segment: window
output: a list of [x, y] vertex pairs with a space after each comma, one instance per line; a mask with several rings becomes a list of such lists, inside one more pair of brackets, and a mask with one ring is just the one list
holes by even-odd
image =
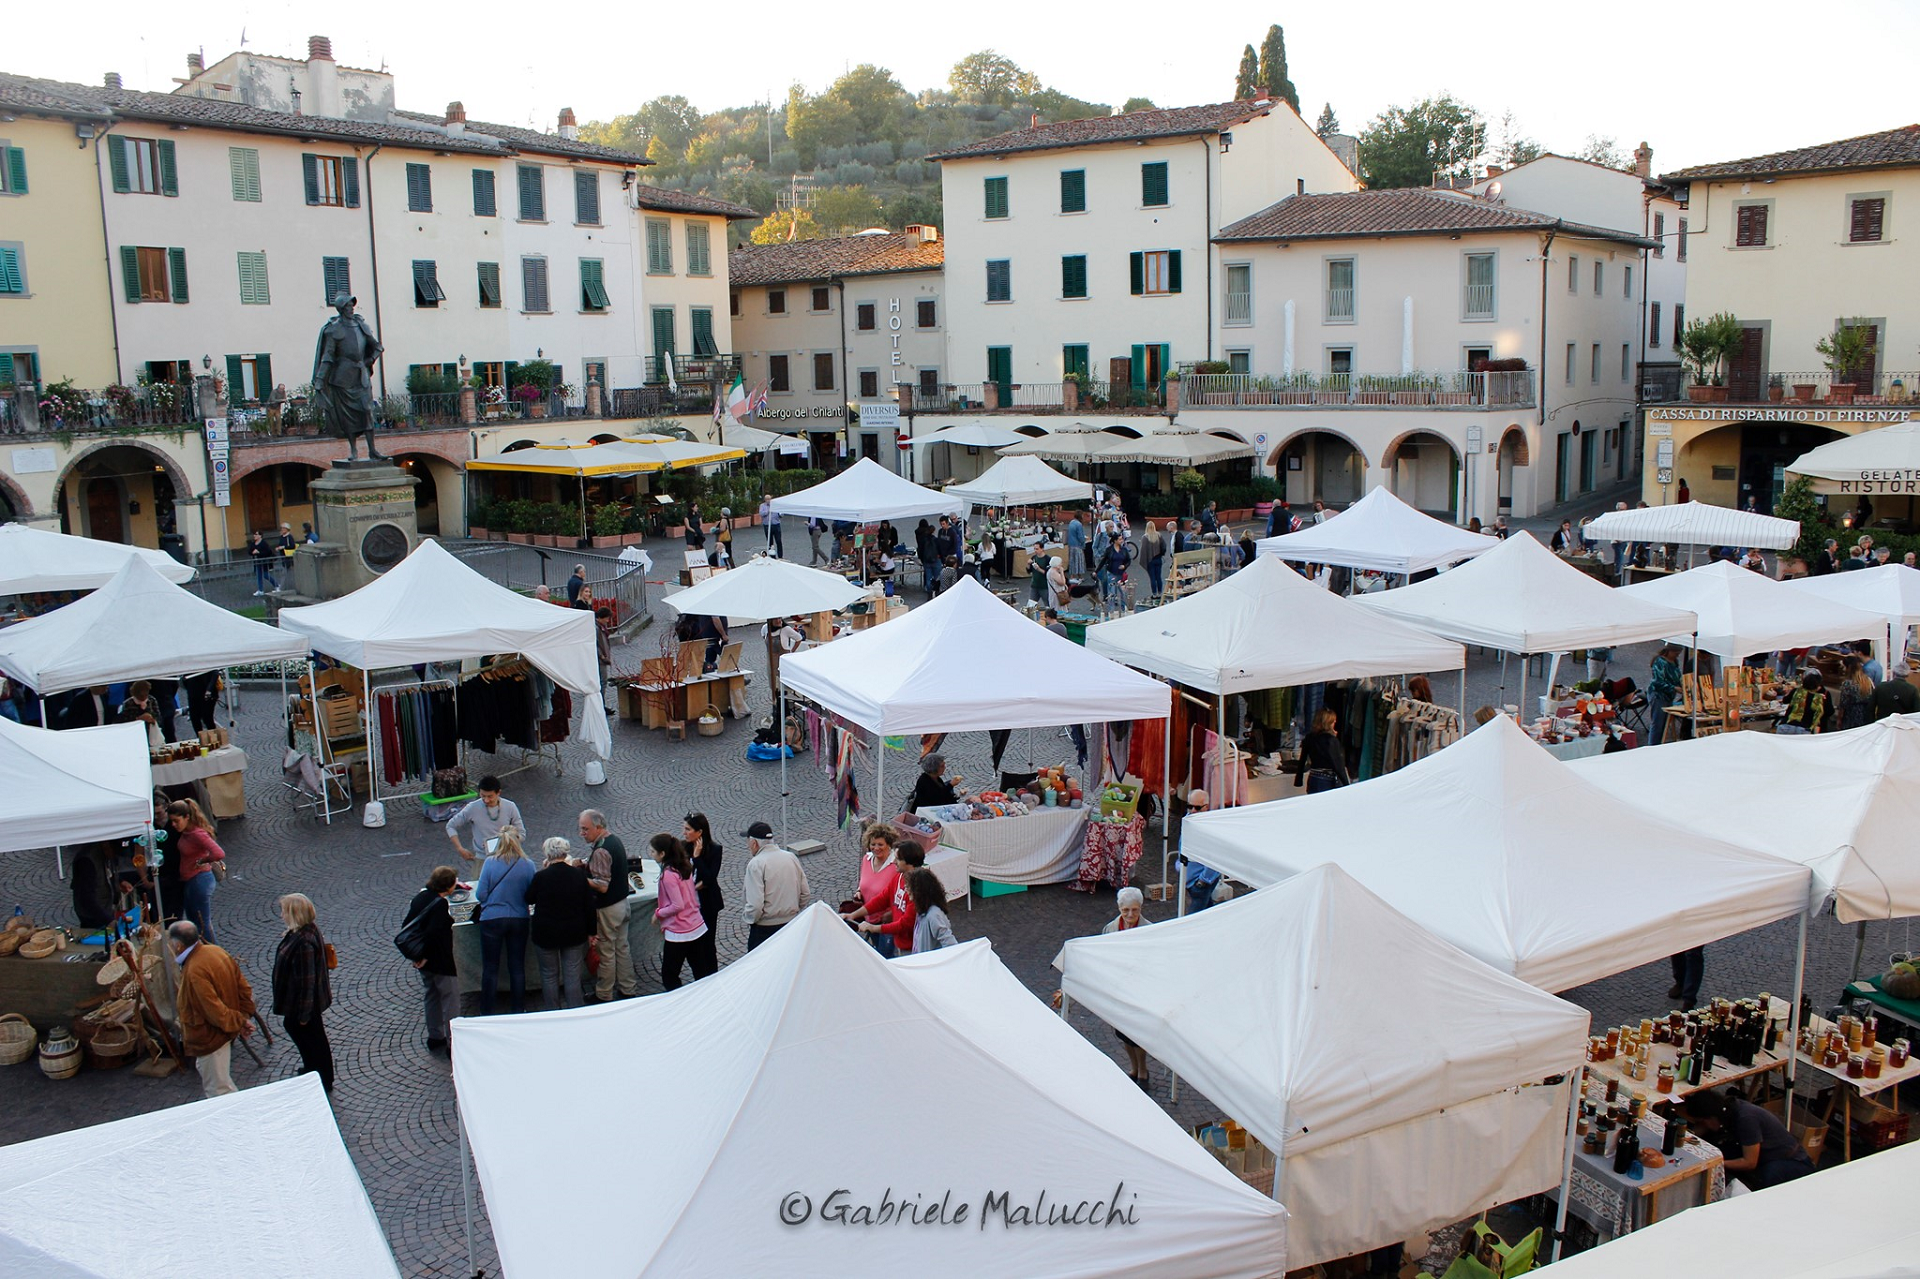
[[[0, 295], [24, 296], [27, 291], [23, 244], [19, 242], [0, 242]], [[0, 372], [11, 372], [6, 367], [0, 367]], [[11, 376], [0, 380], [12, 381]]]
[[1133, 295], [1163, 295], [1181, 293], [1181, 251], [1175, 250], [1130, 253], [1130, 290]]
[[406, 186], [409, 212], [429, 212], [433, 210], [430, 167], [427, 163], [407, 162], [406, 167]]
[[879, 397], [878, 374], [877, 370], [861, 370], [858, 375], [859, 393], [860, 398], [870, 399]]
[[1086, 257], [1082, 255], [1062, 256], [1062, 297], [1072, 299], [1088, 297]]
[[670, 223], [667, 219], [649, 218], [645, 224], [646, 232], [647, 274], [664, 275], [673, 273], [673, 261]]
[[917, 370], [918, 386], [918, 392], [920, 396], [930, 399], [937, 396], [940, 388], [939, 377], [939, 372], [937, 368], [924, 368]]
[[918, 299], [916, 303], [916, 327], [922, 329], [929, 329], [937, 327], [937, 304], [935, 299]]
[[1474, 253], [1465, 255], [1465, 278], [1462, 306], [1463, 319], [1480, 320], [1495, 319], [1495, 255], [1491, 253]]
[[1601, 377], [1601, 344], [1596, 342], [1591, 345], [1590, 362], [1590, 383], [1597, 385]]
[[345, 207], [358, 208], [360, 203], [359, 167], [357, 158], [304, 153], [302, 159], [306, 205], [312, 206]]
[[669, 306], [651, 308], [651, 322], [655, 364], [659, 371], [654, 374], [655, 378], [664, 379], [665, 371], [663, 367], [676, 351], [674, 307]]
[[1604, 295], [1604, 261], [1596, 260], [1593, 265], [1593, 296], [1598, 299]]
[[786, 313], [786, 293], [784, 289], [769, 289], [767, 293], [767, 309], [769, 314], [781, 315]]
[[1678, 218], [1678, 245], [1677, 260], [1683, 263], [1687, 261], [1689, 232], [1688, 219], [1684, 218]]
[[1631, 378], [1631, 343], [1622, 343], [1620, 351], [1620, 379], [1624, 382], [1629, 382]]
[[479, 262], [477, 266], [477, 277], [479, 304], [483, 308], [498, 308], [502, 305], [500, 281], [500, 265], [495, 262]]
[[1736, 230], [1735, 247], [1765, 247], [1768, 242], [1768, 229], [1769, 207], [1765, 204], [1747, 204], [1736, 206]]
[[242, 251], [237, 254], [240, 303], [244, 305], [269, 305], [270, 301], [266, 253]]
[[1008, 180], [1005, 176], [985, 178], [984, 183], [984, 216], [988, 219], [1004, 219], [1009, 217]]
[[1653, 227], [1652, 238], [1657, 242], [1656, 247], [1652, 250], [1654, 258], [1664, 258], [1665, 250], [1665, 213], [1656, 212], [1653, 216]]
[[1142, 163], [1141, 170], [1142, 206], [1153, 207], [1169, 205], [1168, 166], [1166, 162]]
[[108, 135], [108, 157], [113, 191], [120, 193], [158, 194], [171, 197], [178, 195], [175, 143], [169, 139], [150, 139]]
[[604, 313], [611, 307], [604, 284], [603, 261], [598, 259], [581, 259], [579, 263], [581, 298], [581, 310], [590, 313]]
[[1344, 377], [1350, 376], [1353, 370], [1353, 353], [1351, 348], [1343, 347], [1327, 349], [1328, 369], [1329, 375]]
[[813, 374], [813, 389], [817, 391], [830, 391], [835, 389], [834, 364], [834, 356], [830, 353], [817, 353], [812, 356]]
[[1251, 352], [1245, 349], [1231, 349], [1226, 352], [1229, 375], [1244, 377], [1250, 375], [1251, 368], [1250, 364]]
[[262, 202], [262, 195], [258, 149], [242, 147], [229, 147], [229, 165], [233, 200], [243, 202]]
[[413, 286], [414, 306], [424, 308], [437, 308], [440, 302], [445, 300], [445, 295], [437, 279], [437, 263], [430, 260], [413, 260], [411, 264]]
[[1086, 211], [1086, 194], [1085, 171], [1081, 169], [1060, 171], [1060, 213], [1080, 213]]
[[1849, 243], [1878, 243], [1883, 241], [1885, 205], [1885, 196], [1854, 197], [1848, 201], [1849, 222], [1848, 239]]
[[710, 307], [690, 307], [690, 317], [693, 346], [693, 354], [697, 356], [713, 356], [719, 354], [713, 331], [713, 313]]
[[734, 290], [730, 292], [729, 301], [729, 314], [733, 317], [737, 317], [741, 314], [740, 301], [740, 295], [738, 290]]
[[24, 149], [6, 144], [6, 140], [0, 138], [0, 195], [24, 195], [28, 193], [28, 183]]
[[1252, 265], [1247, 263], [1231, 263], [1225, 265], [1226, 297], [1225, 301], [1224, 324], [1231, 326], [1246, 326], [1252, 323], [1251, 279]]
[[535, 164], [522, 164], [517, 166], [517, 179], [520, 220], [537, 222], [545, 220], [544, 191], [544, 172], [542, 166]]
[[497, 217], [496, 176], [493, 171], [484, 169], [472, 169], [473, 211], [475, 216], [484, 217]]
[[1355, 319], [1355, 260], [1350, 258], [1328, 260], [1326, 264], [1326, 285], [1323, 312], [1328, 323], [1352, 323]]
[[576, 223], [582, 225], [599, 225], [601, 221], [599, 171], [588, 169], [578, 169], [573, 172], [576, 209]]
[[768, 356], [769, 388], [771, 392], [782, 393], [791, 391], [789, 364], [789, 356], [782, 354]]
[[1566, 385], [1572, 386], [1575, 380], [1576, 352], [1576, 344], [1567, 342], [1565, 350], [1565, 360], [1564, 379]]
[[991, 302], [1006, 302], [1011, 300], [1010, 271], [1010, 261], [1003, 259], [986, 261], [986, 301]]
[[1062, 367], [1063, 375], [1074, 375], [1083, 379], [1089, 377], [1090, 355], [1088, 344], [1069, 344], [1062, 347]]
[[180, 248], [122, 246], [120, 250], [125, 300], [130, 303], [153, 302], [185, 303], [189, 300], [188, 283], [184, 250]]
[[1680, 341], [1685, 325], [1685, 306], [1681, 303], [1676, 303], [1674, 309], [1671, 346], [1677, 351], [1680, 347]]
[[873, 331], [877, 328], [876, 311], [876, 305], [871, 302], [861, 302], [856, 305], [856, 330], [863, 332]]
[[1648, 324], [1649, 344], [1651, 348], [1660, 348], [1662, 344], [1661, 320], [1662, 316], [1662, 304], [1656, 300], [1649, 304], [1649, 320]]
[[1630, 263], [1623, 266], [1623, 297], [1630, 300], [1633, 298], [1633, 267]]
[[685, 225], [688, 273], [697, 276], [708, 276], [712, 275], [710, 248], [710, 233], [708, 225], [703, 222], [688, 221]]
[[810, 295], [811, 311], [815, 313], [825, 313], [831, 311], [831, 293], [829, 288], [825, 286], [811, 287]]
[[345, 257], [323, 257], [323, 304], [332, 307], [334, 298], [342, 294], [351, 295], [350, 270], [349, 259]]
[[1570, 295], [1578, 295], [1579, 271], [1579, 255], [1570, 255], [1568, 259], [1568, 291]]
[[548, 264], [545, 257], [528, 257], [521, 258], [523, 291], [523, 311], [531, 313], [545, 313], [550, 311]]
[[[225, 359], [229, 398], [234, 402], [256, 403], [271, 395], [273, 386], [270, 359], [266, 354], [227, 355]], [[304, 504], [308, 499], [305, 492], [307, 480], [304, 467], [288, 467], [284, 500], [286, 504]]]

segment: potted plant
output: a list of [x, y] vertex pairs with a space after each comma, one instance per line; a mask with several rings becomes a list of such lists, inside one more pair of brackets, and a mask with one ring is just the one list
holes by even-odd
[[1065, 412], [1071, 413], [1079, 411], [1085, 376], [1077, 371], [1069, 371], [1064, 375], [1062, 384], [1063, 408]]
[[1816, 342], [1815, 348], [1830, 375], [1828, 402], [1835, 404], [1851, 404], [1857, 388], [1850, 379], [1873, 350], [1873, 343], [1869, 336], [1869, 328], [1864, 320], [1854, 318], [1841, 322], [1834, 332]]
[[1782, 403], [1785, 395], [1785, 386], [1782, 376], [1776, 373], [1769, 377], [1768, 386], [1768, 396], [1771, 403]]
[[542, 390], [531, 383], [521, 382], [512, 391], [513, 398], [521, 404], [526, 415], [535, 418], [544, 418], [547, 412]]
[[1728, 395], [1722, 373], [1724, 362], [1741, 340], [1740, 324], [1731, 314], [1722, 313], [1709, 318], [1696, 320], [1688, 324], [1680, 338], [1680, 353], [1694, 383], [1688, 387], [1689, 400], [1696, 402], [1726, 402]]
[[1810, 382], [1792, 383], [1793, 398], [1799, 403], [1810, 403], [1814, 400], [1817, 388], [1817, 384]]
[[1362, 375], [1354, 380], [1355, 392], [1353, 399], [1355, 403], [1381, 405], [1392, 403], [1391, 379], [1375, 375]]
[[596, 550], [617, 547], [622, 544], [624, 514], [618, 506], [607, 504], [593, 510], [591, 520], [592, 539], [591, 544]]
[[470, 508], [468, 514], [468, 537], [485, 541], [489, 536], [492, 504], [483, 499], [475, 502]]
[[1205, 486], [1205, 478], [1197, 469], [1187, 468], [1174, 475], [1172, 482], [1174, 487], [1184, 500], [1188, 515], [1193, 514], [1195, 497]]

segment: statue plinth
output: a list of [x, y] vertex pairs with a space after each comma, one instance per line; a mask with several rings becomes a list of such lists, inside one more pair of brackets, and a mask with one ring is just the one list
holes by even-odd
[[404, 559], [418, 544], [415, 493], [419, 480], [391, 462], [380, 460], [339, 460], [309, 485], [317, 543], [298, 546], [293, 567], [296, 593], [312, 600], [333, 599], [359, 589]]

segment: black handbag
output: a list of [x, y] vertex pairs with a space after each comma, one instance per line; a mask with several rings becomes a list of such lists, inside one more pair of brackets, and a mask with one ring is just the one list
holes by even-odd
[[396, 948], [408, 961], [417, 963], [426, 957], [428, 945], [428, 920], [434, 907], [430, 903], [426, 908], [409, 918], [394, 938]]

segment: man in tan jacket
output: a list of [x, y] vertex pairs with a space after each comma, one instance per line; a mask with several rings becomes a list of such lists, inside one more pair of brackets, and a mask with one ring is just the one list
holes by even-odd
[[196, 924], [182, 919], [168, 928], [168, 943], [181, 969], [177, 1005], [185, 1052], [194, 1058], [207, 1097], [237, 1092], [230, 1070], [231, 1043], [236, 1037], [254, 1033], [255, 1002], [252, 988], [229, 953], [210, 943], [203, 942]]

